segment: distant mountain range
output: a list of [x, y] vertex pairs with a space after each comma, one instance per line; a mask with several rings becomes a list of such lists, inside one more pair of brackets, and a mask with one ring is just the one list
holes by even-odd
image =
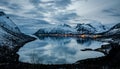
[[107, 31], [108, 29], [108, 28], [100, 23], [90, 23], [88, 24], [77, 24], [77, 26], [75, 27], [71, 27], [71, 26], [66, 24], [58, 25], [50, 25], [48, 28], [48, 26], [44, 28], [40, 28], [35, 34], [95, 34]]
[[90, 23], [86, 24], [82, 23], [83, 24], [77, 24], [77, 26], [76, 27], [72, 27], [66, 24], [58, 25], [50, 25], [49, 27], [41, 28], [35, 33], [35, 35], [44, 34], [79, 34], [94, 35], [102, 35], [104, 37], [112, 37], [110, 36], [116, 37], [120, 37], [119, 34], [120, 36], [120, 23], [117, 24], [110, 28], [109, 28], [106, 26], [98, 22], [94, 23]]
[[[44, 20], [41, 20], [29, 18], [18, 16], [17, 15], [3, 14], [5, 15], [3, 19], [4, 20], [8, 22], [5, 23], [10, 22], [7, 20], [8, 19], [12, 22], [16, 22], [15, 23], [16, 24], [19, 26], [17, 28], [16, 26], [17, 25], [13, 25], [14, 23], [8, 24], [10, 23], [6, 24], [12, 26], [15, 26], [15, 28], [17, 29], [10, 28], [12, 27], [7, 27], [8, 29], [13, 31], [15, 30], [16, 32], [20, 32], [20, 30], [25, 33], [28, 34], [37, 34], [35, 35], [42, 34], [82, 34], [93, 35], [95, 34], [104, 35], [105, 37], [114, 35], [116, 35], [114, 36], [119, 35], [119, 29], [120, 25], [119, 25], [120, 23], [119, 23], [116, 25], [115, 25], [109, 29], [107, 25], [103, 25], [102, 23], [93, 21], [86, 23], [88, 24], [84, 23], [80, 23], [75, 26], [76, 27], [71, 27], [70, 25], [66, 24], [51, 24], [48, 22]], [[2, 19], [3, 16], [2, 15], [1, 13], [1, 17], [2, 16], [1, 19]], [[12, 18], [9, 19], [9, 17], [10, 17]], [[5, 18], [7, 19], [5, 20]]]
[[77, 32], [75, 29], [70, 26], [66, 24], [62, 24], [64, 25], [51, 25], [44, 28], [40, 28], [35, 34], [37, 35], [38, 34], [68, 34], [73, 33], [73, 34]]
[[[111, 35], [109, 34], [110, 33], [110, 29], [111, 29], [113, 28], [109, 28], [109, 25], [105, 24], [107, 25], [103, 25], [102, 23], [95, 21], [90, 21], [86, 23], [88, 24], [84, 23], [79, 23], [74, 27], [69, 26], [71, 25], [65, 24], [52, 24], [44, 20], [28, 18], [20, 16], [8, 14], [6, 15], [9, 16], [13, 21], [13, 23], [14, 21], [16, 25], [17, 24], [19, 28], [23, 33], [30, 34], [35, 34], [33, 33], [38, 34], [46, 34], [44, 33], [49, 34], [101, 34], [99, 35], [103, 34], [102, 35], [104, 34], [104, 36], [108, 36], [107, 34]], [[112, 30], [111, 30], [111, 32], [114, 31]], [[112, 33], [111, 33], [112, 36], [113, 33]]]

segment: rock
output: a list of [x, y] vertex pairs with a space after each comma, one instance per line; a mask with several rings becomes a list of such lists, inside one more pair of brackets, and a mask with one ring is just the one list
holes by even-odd
[[[111, 46], [111, 49], [107, 55], [105, 56], [94, 58], [89, 58], [84, 60], [80, 60], [74, 63], [74, 64], [78, 64], [89, 65], [96, 65], [94, 66], [98, 65], [111, 67], [109, 66], [115, 66], [120, 65], [120, 45], [117, 43], [112, 42], [112, 44], [111, 42], [109, 46]], [[85, 50], [89, 50], [91, 49], [87, 49]], [[85, 51], [84, 49], [83, 51]]]

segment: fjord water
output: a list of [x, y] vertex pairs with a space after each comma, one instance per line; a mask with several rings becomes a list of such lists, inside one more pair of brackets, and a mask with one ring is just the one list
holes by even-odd
[[93, 49], [101, 47], [102, 44], [103, 43], [95, 40], [88, 39], [76, 38], [57, 38], [51, 37], [47, 37], [45, 38], [41, 38], [34, 41], [28, 43], [21, 48], [20, 49], [18, 53], [20, 56], [19, 61], [24, 62], [26, 62], [36, 64], [62, 64], [75, 63], [76, 61], [85, 59], [90, 58], [94, 58], [102, 56], [103, 56], [105, 55], [99, 52], [91, 51], [81, 51], [81, 49], [87, 48], [91, 48]]

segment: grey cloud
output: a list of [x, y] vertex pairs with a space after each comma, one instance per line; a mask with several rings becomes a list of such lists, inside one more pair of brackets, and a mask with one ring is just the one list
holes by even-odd
[[36, 6], [38, 6], [40, 2], [40, 0], [30, 0], [30, 3]]
[[7, 11], [4, 9], [0, 9], [0, 11]]
[[10, 3], [5, 0], [0, 0], [0, 6], [8, 5]]
[[[50, 11], [53, 11], [55, 9], [52, 7], [53, 5], [54, 4], [47, 6], [49, 3], [55, 3], [53, 1], [43, 2], [40, 0], [29, 0], [29, 1], [35, 8], [30, 11], [34, 12], [38, 11], [41, 12], [46, 13]], [[44, 5], [44, 7], [42, 6], [39, 5]]]
[[[0, 0], [0, 6], [3, 6], [9, 9], [16, 11], [21, 10], [22, 7], [19, 5], [15, 3], [10, 2], [6, 0]], [[4, 10], [6, 10], [5, 8]]]
[[63, 22], [69, 20], [71, 20], [77, 17], [79, 17], [76, 13], [72, 12], [67, 12], [69, 13], [61, 13], [55, 16], [54, 15], [54, 19], [56, 19], [56, 20], [61, 22], [62, 21]]
[[[43, 2], [39, 0], [30, 0], [30, 3], [34, 5], [38, 10], [42, 10], [40, 9], [44, 10], [48, 11], [46, 10], [50, 11], [55, 10], [55, 8], [62, 8], [60, 9], [67, 7], [71, 2], [71, 0], [55, 0], [44, 2]], [[47, 7], [45, 8], [44, 8], [38, 5], [40, 4], [45, 4], [43, 5]], [[49, 4], [49, 5], [48, 6], [48, 4]], [[52, 10], [50, 10], [50, 9], [51, 9]]]
[[[42, 13], [55, 12], [56, 12], [61, 9], [65, 10], [66, 7], [70, 4], [71, 4], [71, 0], [52, 0], [44, 2], [43, 0], [43, 2], [40, 0], [29, 0], [29, 3], [34, 6], [34, 8], [28, 11], [26, 11], [22, 14], [29, 14], [27, 15], [31, 14], [30, 15], [32, 14], [36, 16], [35, 18], [44, 18], [44, 14]], [[17, 2], [12, 2], [12, 0], [10, 2], [7, 0], [0, 0], [0, 5], [3, 6], [4, 6], [13, 11], [24, 11], [24, 6], [23, 8], [21, 4], [19, 4], [15, 3]], [[71, 13], [73, 14], [64, 14], [63, 13], [61, 18], [60, 16], [62, 15], [58, 15], [53, 16], [53, 18], [56, 17], [58, 17], [55, 19], [59, 20], [63, 20], [61, 21], [67, 20], [74, 16], [76, 14]], [[8, 9], [3, 9], [6, 10]], [[62, 13], [57, 13], [60, 14]], [[3, 10], [2, 8], [1, 10]], [[54, 15], [54, 13], [52, 14]]]
[[30, 14], [36, 15], [33, 17], [38, 18], [44, 18], [44, 14], [43, 16], [42, 11], [41, 13], [36, 10], [37, 11], [33, 10], [30, 10], [32, 11], [25, 12], [25, 14], [29, 14], [32, 15]]
[[120, 10], [115, 9], [111, 8], [110, 9], [106, 9], [102, 11], [110, 16], [120, 16]]
[[59, 7], [63, 6], [62, 7], [68, 6], [71, 2], [71, 0], [55, 0], [56, 6], [61, 6]]
[[20, 5], [16, 4], [11, 4], [8, 6], [7, 7], [15, 11], [23, 9], [22, 8]]

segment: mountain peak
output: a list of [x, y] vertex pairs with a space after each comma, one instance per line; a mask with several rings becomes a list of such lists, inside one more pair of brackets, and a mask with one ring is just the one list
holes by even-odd
[[76, 28], [78, 32], [81, 32], [85, 34], [86, 32], [86, 34], [97, 33], [103, 32], [107, 30], [107, 27], [99, 22], [92, 22], [88, 23], [83, 23], [77, 24]]
[[2, 11], [0, 11], [0, 16], [2, 16], [6, 14]]
[[120, 28], [120, 23], [117, 24], [110, 29], [116, 29]]

